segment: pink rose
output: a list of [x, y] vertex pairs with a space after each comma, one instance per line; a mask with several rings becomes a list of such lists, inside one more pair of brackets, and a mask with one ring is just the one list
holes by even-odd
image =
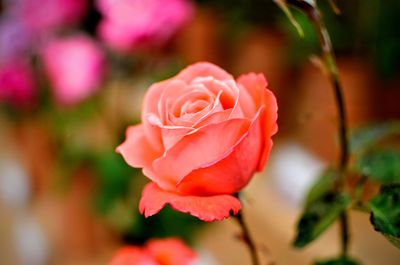
[[196, 254], [184, 244], [181, 240], [173, 238], [158, 240], [152, 240], [147, 243], [145, 247], [142, 248], [133, 246], [129, 247], [125, 247], [118, 251], [109, 265], [189, 265], [195, 262]]
[[43, 62], [45, 71], [49, 78], [56, 99], [60, 104], [67, 105], [77, 103], [85, 99], [93, 94], [98, 89], [101, 84], [105, 68], [105, 59], [102, 51], [95, 41], [84, 35], [79, 35], [66, 38], [53, 40], [45, 46], [42, 55]]
[[144, 46], [158, 46], [162, 45], [178, 30], [185, 24], [192, 15], [193, 8], [189, 0], [148, 0], [144, 1], [140, 0], [97, 0], [99, 11], [103, 14], [104, 18], [99, 25], [98, 32], [99, 36], [111, 47], [121, 52], [128, 52]]
[[156, 214], [168, 203], [176, 210], [189, 213], [205, 221], [220, 220], [229, 216], [230, 212], [237, 213], [241, 207], [239, 200], [232, 195], [241, 190], [250, 180], [255, 172], [263, 169], [272, 146], [271, 136], [277, 132], [277, 104], [274, 96], [267, 88], [267, 83], [264, 75], [251, 73], [243, 75], [236, 80], [229, 74], [220, 68], [210, 63], [197, 63], [188, 67], [172, 78], [152, 85], [145, 96], [142, 112], [142, 124], [127, 128], [126, 141], [116, 148], [130, 166], [143, 168], [143, 172], [152, 182], [145, 187], [139, 206], [140, 210], [146, 217]]
[[39, 0], [41, 1], [33, 0], [20, 0], [12, 3], [9, 8], [13, 14], [21, 19], [27, 27], [34, 33], [44, 33], [49, 30], [53, 30], [60, 27], [70, 26], [79, 22], [85, 16], [88, 6], [88, 0]]
[[22, 108], [29, 108], [33, 106], [36, 102], [36, 85], [34, 75], [30, 65], [26, 63], [21, 61], [15, 60], [6, 64], [0, 65], [0, 101], [5, 101], [17, 107]]

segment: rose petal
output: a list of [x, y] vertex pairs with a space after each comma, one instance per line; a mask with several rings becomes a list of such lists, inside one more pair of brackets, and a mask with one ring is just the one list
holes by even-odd
[[229, 217], [230, 213], [237, 214], [241, 207], [241, 205], [238, 199], [230, 195], [220, 195], [204, 197], [198, 196], [182, 196], [175, 193], [162, 190], [154, 183], [150, 183], [144, 188], [139, 205], [139, 211], [147, 217], [151, 216], [159, 212], [166, 204], [170, 204], [173, 209], [193, 215], [204, 221], [211, 221], [222, 220], [225, 218]]
[[160, 153], [153, 149], [144, 134], [143, 125], [137, 125], [135, 126], [130, 126], [126, 131], [126, 138], [124, 142], [116, 148], [116, 151], [122, 155], [125, 160], [130, 166], [138, 168], [148, 167], [151, 166], [152, 161], [161, 155]]
[[238, 84], [243, 86], [249, 93], [253, 99], [257, 108], [259, 108], [264, 102], [264, 91], [267, 90], [267, 86], [268, 84], [263, 74], [248, 73], [250, 74], [245, 74], [240, 76], [237, 80]]
[[182, 80], [186, 82], [186, 83], [190, 83], [195, 79], [201, 77], [213, 77], [218, 80], [224, 80], [233, 79], [233, 77], [224, 70], [221, 68], [213, 64], [205, 62], [200, 62], [191, 65], [182, 70], [175, 78], [176, 79]]
[[185, 94], [190, 92], [190, 88], [186, 84], [186, 83], [180, 80], [178, 80], [172, 79], [171, 81], [166, 84], [163, 91], [158, 99], [158, 107], [157, 105], [158, 111], [159, 117], [160, 117], [163, 124], [169, 124], [168, 120], [170, 120], [168, 116], [170, 111], [171, 106], [176, 100], [180, 95]]
[[[160, 179], [167, 180], [171, 182], [175, 181], [176, 185], [185, 176], [192, 171], [214, 161], [218, 161], [224, 156], [232, 151], [232, 148], [240, 138], [247, 131], [250, 121], [246, 119], [232, 119], [216, 124], [212, 124], [203, 127], [195, 132], [184, 137], [170, 149], [164, 153], [164, 155], [153, 162], [153, 166], [154, 172], [158, 175]], [[224, 137], [217, 137], [222, 135]]]
[[163, 151], [162, 148], [161, 132], [159, 127], [155, 125], [150, 123], [148, 120], [149, 117], [154, 116], [160, 119], [159, 112], [159, 100], [166, 86], [169, 84], [170, 80], [164, 80], [166, 81], [159, 82], [152, 85], [148, 90], [143, 100], [142, 117], [141, 117], [146, 137], [153, 148], [158, 151]]
[[243, 88], [243, 86], [239, 86], [239, 92], [238, 101], [240, 105], [243, 112], [244, 117], [248, 118], [252, 118], [256, 115], [257, 111], [255, 104], [251, 96], [247, 90], [248, 89]]
[[125, 247], [119, 250], [115, 255], [109, 264], [110, 265], [133, 265], [131, 264], [140, 265], [158, 265], [159, 263], [150, 256], [144, 251], [140, 248], [131, 246], [132, 247]]
[[[237, 80], [238, 84], [242, 85], [249, 93], [252, 97], [257, 106], [265, 105], [265, 110], [262, 128], [263, 126], [264, 134], [267, 138], [271, 138], [278, 130], [277, 121], [277, 108], [278, 110], [276, 99], [272, 92], [267, 89], [267, 82], [263, 74], [248, 73], [250, 74], [241, 75]], [[262, 171], [269, 156], [270, 151], [272, 147], [272, 140], [270, 139], [265, 142], [264, 151], [261, 157], [258, 167], [257, 171]]]
[[146, 247], [151, 256], [155, 258], [160, 264], [167, 265], [188, 265], [195, 261], [196, 256], [195, 252], [189, 248], [180, 240], [176, 238], [169, 238], [162, 240], [151, 240], [147, 242]]
[[156, 158], [161, 156], [161, 153], [153, 149], [149, 142], [145, 136], [143, 128], [143, 125], [129, 126], [126, 132], [126, 139], [121, 145], [116, 148], [116, 151], [121, 154], [126, 162], [131, 166], [137, 168], [143, 168], [143, 173], [151, 180], [155, 182], [159, 185], [164, 188], [169, 189], [175, 188], [176, 184], [175, 182], [169, 182], [168, 179], [164, 179], [160, 178], [158, 174], [153, 173], [152, 167], [152, 163]]
[[264, 132], [262, 133], [269, 139], [264, 143], [265, 145], [263, 148], [263, 153], [260, 160], [257, 171], [262, 171], [268, 159], [273, 143], [271, 138], [278, 130], [277, 120], [278, 116], [277, 111], [277, 104], [276, 99], [272, 92], [268, 90], [265, 90], [264, 94], [265, 110], [264, 114], [262, 114], [266, 117], [262, 119], [263, 123], [262, 127]]
[[235, 145], [231, 147], [233, 151], [226, 156], [221, 158], [210, 165], [204, 165], [203, 168], [197, 169], [184, 177], [177, 187], [180, 194], [204, 195], [223, 194], [231, 194], [237, 192], [247, 184], [253, 175], [257, 168], [264, 143], [266, 140], [261, 127], [264, 110], [263, 107], [257, 114], [248, 131]]
[[177, 127], [171, 128], [163, 127], [162, 130], [162, 136], [164, 147], [166, 151], [170, 149], [172, 147], [191, 131], [193, 130], [192, 128], [182, 127]]

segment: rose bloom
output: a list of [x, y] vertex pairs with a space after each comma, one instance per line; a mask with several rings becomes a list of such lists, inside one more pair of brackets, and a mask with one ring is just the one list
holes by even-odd
[[68, 105], [77, 103], [92, 95], [99, 87], [103, 78], [105, 67], [105, 59], [102, 51], [95, 41], [88, 37], [83, 35], [78, 35], [60, 39], [55, 39], [47, 44], [42, 51], [42, 58], [45, 71], [50, 81], [57, 102], [63, 105]]
[[174, 238], [167, 239], [151, 240], [142, 248], [133, 246], [123, 248], [116, 253], [109, 265], [188, 265], [193, 264], [196, 258], [196, 254], [184, 244], [181, 240]]
[[99, 36], [112, 48], [120, 52], [128, 52], [136, 49], [140, 47], [150, 47], [162, 45], [191, 18], [193, 11], [193, 7], [189, 0], [116, 0], [97, 0], [97, 4], [99, 11], [103, 14], [104, 18], [99, 25], [98, 32]]
[[18, 108], [29, 108], [33, 106], [36, 102], [36, 84], [33, 71], [29, 64], [19, 60], [14, 60], [14, 61], [3, 64], [0, 65], [0, 101], [7, 102]]
[[143, 172], [152, 182], [145, 187], [139, 206], [140, 210], [146, 217], [156, 214], [168, 203], [176, 210], [189, 213], [205, 221], [220, 220], [229, 216], [230, 212], [237, 213], [241, 207], [239, 200], [233, 195], [241, 190], [250, 180], [255, 172], [263, 169], [272, 147], [271, 136], [277, 132], [277, 105], [274, 95], [267, 88], [267, 82], [263, 75], [252, 73], [240, 76], [236, 81], [232, 76], [220, 68], [210, 63], [198, 63], [188, 67], [172, 78], [152, 85], [145, 96], [142, 111], [142, 123], [127, 129], [125, 142], [116, 148], [130, 166], [143, 168]]

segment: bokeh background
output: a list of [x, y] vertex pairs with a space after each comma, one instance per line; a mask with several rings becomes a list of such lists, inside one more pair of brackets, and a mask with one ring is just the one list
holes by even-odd
[[[249, 255], [244, 245], [236, 238], [240, 231], [233, 219], [207, 225], [189, 216], [166, 209], [156, 216], [146, 219], [139, 214], [137, 206], [141, 190], [147, 180], [140, 171], [128, 167], [114, 149], [123, 140], [126, 126], [139, 122], [141, 102], [146, 89], [154, 82], [168, 78], [190, 63], [208, 61], [218, 64], [235, 76], [249, 72], [263, 72], [279, 103], [279, 131], [271, 157], [264, 173], [257, 175], [245, 191], [246, 204], [244, 214], [266, 260], [273, 259], [279, 264], [309, 264], [316, 258], [333, 256], [338, 250], [337, 227], [332, 228], [311, 246], [302, 251], [293, 249], [291, 245], [304, 194], [323, 169], [337, 160], [336, 117], [333, 93], [327, 78], [320, 69], [318, 41], [312, 27], [305, 16], [294, 10], [294, 15], [306, 34], [302, 39], [280, 9], [270, 0], [137, 1], [133, 0], [1, 0], [0, 12], [0, 265], [72, 265], [107, 264], [115, 250], [126, 244], [141, 244], [151, 237], [181, 236], [200, 253], [199, 264], [249, 265]], [[341, 14], [335, 14], [327, 1], [319, 0], [319, 4], [332, 39], [344, 88], [346, 105], [351, 128], [400, 118], [400, 31], [398, 15], [400, 4], [398, 0], [373, 0], [337, 1]], [[353, 235], [352, 254], [366, 265], [399, 265], [400, 253], [372, 229], [366, 214], [354, 213], [350, 216]]]

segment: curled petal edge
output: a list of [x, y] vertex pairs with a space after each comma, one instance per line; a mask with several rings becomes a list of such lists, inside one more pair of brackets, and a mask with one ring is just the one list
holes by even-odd
[[139, 210], [146, 218], [156, 214], [157, 213], [168, 204], [174, 209], [181, 212], [188, 213], [204, 221], [210, 222], [213, 221], [219, 221], [229, 217], [231, 213], [236, 215], [242, 207], [239, 200], [233, 196], [228, 194], [209, 196], [183, 196], [176, 193], [165, 191], [161, 189], [154, 183], [149, 183], [144, 188], [139, 205]]

